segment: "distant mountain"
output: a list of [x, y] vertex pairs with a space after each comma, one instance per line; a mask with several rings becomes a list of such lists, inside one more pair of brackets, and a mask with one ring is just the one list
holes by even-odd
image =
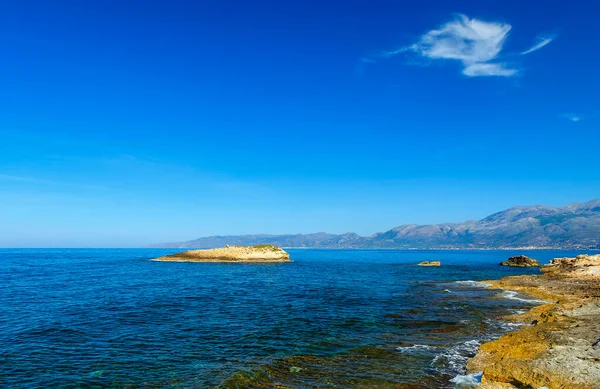
[[495, 248], [499, 249], [532, 247], [533, 248], [600, 249], [600, 199], [583, 203], [573, 203], [563, 207], [553, 207], [540, 205], [513, 207], [491, 215], [481, 220], [431, 225], [402, 225], [385, 232], [377, 233], [369, 237], [364, 237], [354, 233], [336, 234], [323, 233], [284, 235], [260, 235], [214, 236], [201, 238], [185, 242], [160, 244], [153, 247], [192, 248], [204, 248], [221, 247], [227, 244], [236, 245], [274, 244], [281, 247], [348, 248], [465, 249], [476, 249]]

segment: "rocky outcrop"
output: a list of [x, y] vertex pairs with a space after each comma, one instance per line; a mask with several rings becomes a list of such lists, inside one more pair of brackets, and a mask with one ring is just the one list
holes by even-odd
[[178, 253], [157, 258], [158, 261], [182, 262], [226, 262], [249, 263], [286, 262], [291, 262], [288, 253], [279, 247], [271, 245], [261, 245], [257, 246], [227, 246], [224, 248], [201, 250], [192, 250]]
[[525, 324], [518, 331], [509, 333], [496, 340], [483, 344], [476, 356], [468, 361], [468, 369], [472, 372], [483, 372], [480, 389], [511, 388], [585, 389], [600, 388], [600, 286], [594, 278], [589, 276], [588, 271], [594, 273], [600, 269], [600, 256], [579, 256], [575, 258], [557, 258], [549, 265], [544, 266], [545, 272], [544, 276], [529, 276], [507, 277], [497, 281], [485, 281], [495, 288], [510, 290], [529, 295], [548, 302], [522, 314], [509, 316], [507, 320]]
[[553, 259], [549, 264], [542, 267], [541, 271], [550, 276], [589, 280], [600, 280], [600, 254], [592, 255], [583, 254], [572, 258], [566, 257]]
[[422, 266], [437, 267], [441, 266], [441, 262], [439, 261], [423, 261], [418, 264], [418, 266]]
[[535, 259], [530, 258], [524, 255], [518, 255], [520, 256], [509, 257], [508, 261], [504, 261], [499, 264], [503, 266], [518, 267], [540, 267], [540, 263]]

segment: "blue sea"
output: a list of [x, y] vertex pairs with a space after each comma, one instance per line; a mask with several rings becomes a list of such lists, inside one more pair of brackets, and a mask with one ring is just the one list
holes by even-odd
[[[510, 256], [522, 253], [546, 262], [555, 257], [577, 255], [567, 251], [434, 251], [289, 249], [293, 263], [265, 264], [196, 263], [157, 262], [151, 259], [178, 251], [171, 249], [1, 249], [0, 254], [0, 388], [404, 388], [444, 388], [469, 387], [478, 377], [465, 375], [465, 360], [476, 352], [478, 345], [516, 327], [501, 320], [502, 315], [523, 311], [538, 303], [524, 296], [487, 288], [478, 281], [512, 275], [538, 273], [537, 269], [504, 268], [497, 264]], [[442, 260], [441, 268], [414, 266], [422, 260]]]

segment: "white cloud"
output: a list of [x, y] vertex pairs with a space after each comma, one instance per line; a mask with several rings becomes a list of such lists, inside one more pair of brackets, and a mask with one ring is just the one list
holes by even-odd
[[434, 59], [453, 59], [461, 61], [467, 64], [486, 62], [494, 59], [500, 52], [507, 35], [511, 29], [511, 25], [499, 23], [490, 23], [468, 18], [462, 14], [457, 19], [444, 25], [438, 30], [433, 30], [422, 36], [419, 42], [411, 46], [412, 50], [426, 57]]
[[471, 77], [482, 76], [502, 76], [509, 77], [515, 75], [518, 71], [515, 69], [508, 68], [501, 64], [491, 63], [474, 63], [468, 65], [464, 68], [463, 73], [464, 74]]
[[[430, 31], [421, 36], [417, 42], [411, 45], [393, 50], [380, 53], [378, 58], [389, 58], [409, 52], [413, 53], [423, 58], [435, 60], [449, 60], [461, 62], [463, 68], [462, 73], [468, 77], [491, 76], [511, 77], [519, 73], [519, 70], [500, 60], [500, 54], [507, 38], [512, 28], [511, 24], [500, 22], [490, 22], [468, 17], [460, 13], [452, 20], [438, 28]], [[527, 54], [540, 49], [552, 41], [555, 37], [538, 37], [537, 44], [520, 54]]]
[[511, 25], [505, 23], [487, 22], [476, 19], [471, 19], [464, 15], [458, 15], [455, 19], [443, 25], [438, 29], [432, 30], [423, 35], [417, 43], [407, 47], [383, 53], [382, 57], [391, 57], [407, 51], [411, 51], [423, 57], [431, 59], [453, 60], [460, 61], [463, 65], [463, 74], [471, 77], [482, 76], [511, 76], [516, 74], [518, 70], [509, 68], [506, 64], [490, 62], [497, 58], [511, 29]]
[[540, 49], [552, 42], [555, 38], [550, 36], [545, 37], [541, 36], [537, 36], [536, 39], [537, 43], [527, 50], [521, 52], [521, 55], [525, 55], [531, 53]]
[[405, 52], [413, 50], [412, 49], [412, 47], [403, 47], [394, 50], [382, 52], [379, 56], [385, 58], [389, 58]]
[[568, 113], [566, 114], [561, 115], [561, 116], [568, 120], [572, 121], [573, 122], [578, 122], [582, 120], [582, 117], [579, 115], [571, 113]]

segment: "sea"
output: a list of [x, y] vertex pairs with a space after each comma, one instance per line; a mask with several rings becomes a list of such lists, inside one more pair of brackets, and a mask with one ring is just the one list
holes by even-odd
[[[501, 318], [530, 309], [543, 302], [512, 292], [491, 289], [481, 281], [515, 275], [539, 273], [539, 269], [507, 268], [498, 264], [512, 255], [524, 254], [546, 263], [552, 258], [581, 254], [573, 251], [456, 251], [288, 249], [293, 262], [256, 264], [159, 262], [152, 259], [179, 251], [175, 249], [0, 249], [0, 388], [129, 388], [392, 388], [413, 389], [436, 388], [476, 388], [480, 375], [466, 373], [465, 364], [481, 344], [519, 327]], [[423, 261], [441, 260], [441, 268], [414, 266]]]

